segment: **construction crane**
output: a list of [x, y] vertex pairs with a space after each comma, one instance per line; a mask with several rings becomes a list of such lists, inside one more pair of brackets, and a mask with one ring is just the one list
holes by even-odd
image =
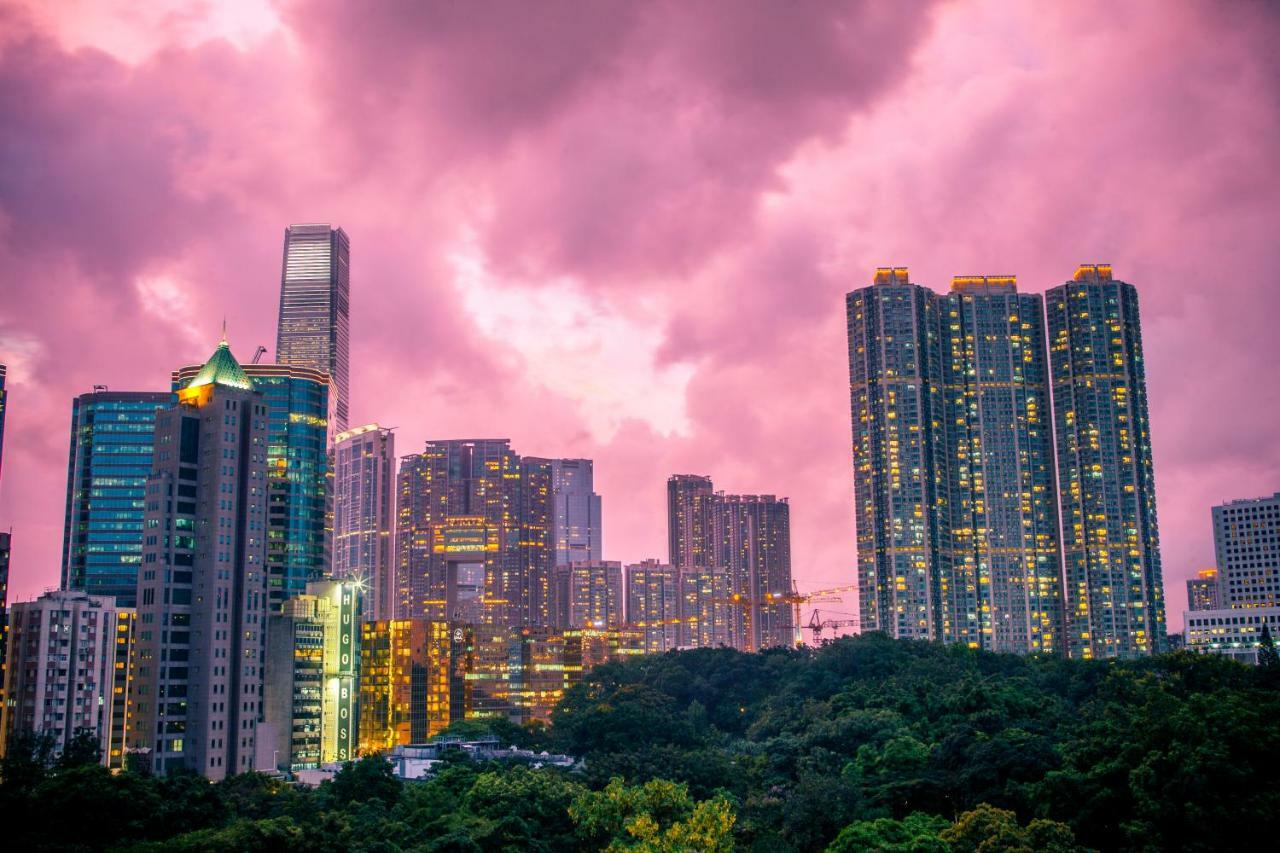
[[[859, 621], [853, 614], [828, 611], [822, 611], [815, 609], [812, 613], [807, 627], [812, 633], [811, 644], [815, 646], [821, 645], [823, 632], [829, 628], [833, 629], [847, 627], [858, 627]], [[834, 616], [848, 618], [825, 618], [824, 613]]]
[[749, 623], [752, 613], [750, 605], [763, 606], [775, 606], [781, 604], [789, 604], [792, 608], [792, 624], [794, 631], [794, 646], [802, 645], [800, 609], [802, 604], [843, 602], [843, 593], [855, 591], [858, 585], [848, 585], [800, 594], [793, 580], [790, 594], [766, 593], [763, 598], [754, 600], [738, 594], [731, 596], [727, 601], [733, 606], [748, 607], [745, 614]]
[[267, 349], [265, 346], [259, 345], [252, 359], [251, 363], [255, 365], [260, 363], [261, 358], [267, 353]]

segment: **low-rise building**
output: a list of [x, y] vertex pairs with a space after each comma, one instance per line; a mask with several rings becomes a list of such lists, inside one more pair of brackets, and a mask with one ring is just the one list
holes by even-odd
[[1268, 626], [1270, 635], [1276, 642], [1280, 642], [1280, 606], [1189, 611], [1185, 612], [1186, 628], [1186, 648], [1197, 652], [1223, 655], [1245, 663], [1257, 664], [1263, 625]]
[[99, 742], [103, 765], [119, 768], [124, 758], [123, 744], [127, 721], [134, 620], [134, 610], [116, 607], [114, 599], [75, 591], [51, 591], [30, 602], [15, 603], [10, 611], [4, 691], [5, 701], [0, 723], [5, 743], [19, 731], [51, 734], [58, 753], [82, 730], [92, 732]]
[[358, 711], [361, 592], [356, 582], [331, 580], [308, 583], [306, 594], [284, 600], [282, 612], [268, 616], [266, 676], [258, 750], [267, 761], [259, 760], [256, 766], [292, 770], [316, 767], [323, 763], [347, 761], [355, 757], [358, 737]]

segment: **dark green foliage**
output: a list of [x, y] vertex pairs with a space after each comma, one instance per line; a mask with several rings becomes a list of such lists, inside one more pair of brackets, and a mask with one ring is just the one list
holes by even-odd
[[502, 763], [476, 764], [463, 753], [450, 753], [432, 780], [404, 785], [378, 757], [352, 762], [317, 790], [302, 789], [261, 774], [245, 774], [214, 785], [192, 774], [156, 778], [129, 772], [114, 775], [96, 765], [96, 741], [79, 737], [58, 757], [49, 739], [17, 733], [0, 765], [0, 823], [6, 827], [6, 848], [25, 850], [259, 851], [538, 851], [736, 849], [756, 851], [950, 851], [1207, 850], [1280, 835], [1280, 725], [1279, 666], [1249, 668], [1221, 658], [1182, 653], [1134, 662], [1087, 662], [1018, 658], [870, 636], [836, 641], [814, 652], [777, 650], [756, 655], [709, 649], [636, 659], [597, 668], [566, 696], [547, 730], [489, 721], [455, 724], [448, 733], [470, 738], [493, 732], [500, 740], [581, 756], [586, 769], [572, 772]]

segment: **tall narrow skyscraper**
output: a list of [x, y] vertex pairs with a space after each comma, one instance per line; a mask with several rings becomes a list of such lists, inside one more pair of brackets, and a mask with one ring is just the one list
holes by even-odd
[[[252, 364], [239, 367], [262, 396], [268, 432], [267, 453], [268, 522], [267, 549], [268, 598], [272, 612], [280, 612], [286, 599], [305, 592], [307, 584], [328, 574], [329, 558], [326, 525], [329, 490], [327, 440], [330, 383], [325, 372], [311, 368], [273, 364]], [[178, 393], [205, 368], [193, 364], [172, 373], [173, 389]]]
[[152, 467], [154, 428], [157, 410], [170, 405], [173, 395], [163, 392], [126, 392], [96, 391], [73, 399], [62, 560], [62, 588], [113, 597], [119, 607], [133, 607], [136, 603], [137, 575], [141, 563], [146, 482]]
[[601, 497], [594, 492], [592, 459], [552, 459], [553, 511], [553, 535], [556, 565], [565, 565], [575, 562], [598, 561], [602, 559], [602, 542]]
[[1018, 293], [1014, 276], [966, 276], [954, 278], [951, 291], [941, 302], [947, 467], [945, 501], [940, 509], [949, 513], [949, 572], [941, 585], [941, 639], [993, 651], [1015, 653], [1062, 652], [1062, 593], [1055, 467], [1042, 296]]
[[396, 618], [397, 583], [395, 577], [394, 520], [394, 498], [396, 471], [393, 432], [376, 424], [370, 424], [337, 434], [331, 454], [334, 463], [333, 538], [331, 575], [338, 580], [357, 580], [365, 588], [363, 619], [382, 621]]
[[153, 471], [147, 482], [143, 556], [138, 588], [137, 669], [129, 739], [132, 747], [147, 753], [154, 773], [188, 769], [215, 780], [255, 769], [256, 726], [261, 711], [267, 603], [267, 475], [269, 411], [262, 393], [233, 357], [225, 339], [197, 375], [178, 392], [178, 404], [157, 413]]
[[1150, 429], [1137, 291], [1132, 285], [1112, 278], [1111, 266], [1090, 264], [1079, 267], [1071, 281], [1049, 290], [1046, 295], [1065, 567], [1067, 644], [1071, 656], [1083, 658], [1124, 658], [1161, 651], [1165, 643], [1166, 631]]
[[333, 228], [328, 224], [294, 224], [285, 229], [276, 359], [279, 364], [315, 369], [327, 372], [334, 387], [332, 435], [347, 430], [349, 415], [349, 286], [350, 258], [348, 237], [341, 228]]
[[846, 299], [849, 353], [860, 619], [862, 632], [881, 631], [900, 639], [940, 639], [941, 579], [948, 569], [950, 544], [946, 528], [944, 409], [937, 296], [926, 288], [910, 282], [906, 267], [878, 268], [872, 285], [849, 293]]
[[7, 405], [7, 391], [6, 387], [7, 373], [7, 368], [5, 364], [0, 363], [0, 474], [3, 470], [3, 457], [5, 416]]

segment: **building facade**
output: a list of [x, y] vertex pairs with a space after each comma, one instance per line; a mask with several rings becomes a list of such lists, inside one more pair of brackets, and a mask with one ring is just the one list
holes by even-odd
[[[286, 599], [304, 592], [308, 583], [328, 575], [329, 559], [327, 527], [329, 483], [329, 464], [327, 435], [330, 406], [328, 375], [311, 368], [273, 364], [251, 364], [240, 367], [262, 397], [267, 410], [267, 465], [268, 511], [267, 562], [269, 603], [272, 610], [279, 613]], [[194, 365], [175, 370], [172, 379], [175, 392], [189, 384], [204, 368]]]
[[668, 481], [668, 510], [669, 558], [671, 565], [681, 569], [694, 567], [703, 568], [711, 565], [710, 542], [713, 534], [708, 525], [710, 515], [707, 506], [714, 497], [714, 490], [711, 478], [706, 475], [672, 475]]
[[1212, 511], [1221, 606], [1226, 608], [1271, 607], [1280, 606], [1280, 492], [1269, 497], [1233, 501], [1214, 507]]
[[617, 628], [623, 623], [624, 594], [621, 562], [611, 561], [586, 561], [554, 566], [552, 572], [551, 598], [552, 626], [562, 630], [576, 628]]
[[204, 367], [178, 393], [178, 403], [157, 413], [153, 470], [147, 482], [143, 554], [138, 590], [137, 653], [129, 741], [158, 774], [186, 768], [214, 780], [254, 769], [257, 727], [262, 701], [267, 583], [269, 409], [263, 395], [235, 359], [224, 339]]
[[73, 399], [62, 558], [62, 588], [115, 598], [119, 606], [135, 607], [138, 569], [141, 562], [146, 481], [151, 471], [156, 410], [170, 405], [173, 395], [163, 392], [124, 392], [94, 391]]
[[396, 580], [394, 499], [396, 474], [393, 431], [371, 424], [336, 434], [331, 454], [333, 462], [333, 521], [331, 571], [334, 578], [356, 580], [365, 588], [363, 618], [381, 621], [395, 619], [399, 586]]
[[1196, 577], [1187, 581], [1188, 611], [1199, 611], [1217, 609], [1222, 606], [1219, 588], [1218, 572], [1216, 568], [1199, 570]]
[[941, 620], [941, 578], [948, 573], [951, 548], [946, 522], [943, 424], [945, 405], [943, 392], [938, 299], [929, 289], [910, 282], [906, 267], [878, 268], [872, 285], [849, 293], [846, 299], [850, 378], [860, 620], [862, 632], [881, 631], [900, 639], [938, 639]]
[[122, 766], [129, 683], [128, 676], [133, 634], [133, 610], [117, 607], [112, 597], [90, 596], [82, 591], [48, 591], [33, 602], [15, 603], [11, 608], [1, 728], [5, 741], [20, 731], [43, 733], [53, 736], [56, 753], [63, 751], [80, 730], [88, 730], [98, 739], [103, 765], [118, 768]]
[[[308, 583], [307, 592], [286, 601], [283, 611], [268, 616], [263, 714], [258, 751], [264, 757], [270, 748], [271, 766], [283, 770], [314, 769], [324, 764], [354, 760], [358, 744], [358, 708], [361, 604], [359, 587], [352, 581], [328, 581]], [[258, 767], [269, 766], [259, 759]]]
[[593, 463], [591, 459], [552, 459], [551, 464], [553, 499], [553, 539], [555, 551], [555, 565], [565, 565], [575, 562], [598, 561], [602, 559], [602, 498], [594, 492]]
[[794, 645], [791, 605], [785, 600], [792, 592], [788, 500], [770, 495], [726, 495], [718, 492], [710, 502], [712, 537], [712, 564], [727, 573], [732, 607], [730, 615], [728, 644], [743, 651], [756, 651], [768, 647]]
[[788, 501], [771, 495], [729, 495], [715, 491], [710, 477], [699, 475], [674, 475], [668, 479], [668, 525], [671, 562], [680, 574], [680, 620], [676, 641], [680, 647], [726, 645], [746, 651], [793, 643], [793, 611], [784, 598], [792, 594]]
[[465, 664], [455, 668], [455, 660], [466, 660], [461, 650], [467, 644], [463, 625], [451, 626], [448, 622], [413, 619], [364, 622], [361, 627], [359, 750], [361, 754], [384, 753], [399, 745], [422, 743], [448, 726], [451, 721], [465, 717]]
[[1014, 276], [965, 276], [954, 278], [950, 293], [939, 298], [940, 344], [942, 350], [944, 470], [934, 472], [939, 485], [939, 516], [943, 526], [938, 539], [950, 547], [939, 568], [939, 637], [946, 642], [1009, 653], [1063, 652], [1061, 562], [1056, 480], [1043, 303], [1041, 295], [1018, 293]]
[[506, 439], [427, 441], [423, 452], [402, 458], [398, 479], [397, 533], [401, 599], [399, 607], [412, 618], [513, 626], [549, 624], [552, 494], [550, 459], [522, 458], [511, 449]]
[[287, 227], [285, 232], [276, 356], [278, 364], [321, 371], [331, 378], [334, 390], [333, 434], [347, 430], [349, 419], [349, 325], [350, 299], [350, 246], [346, 232], [326, 224], [296, 224]]
[[8, 403], [6, 383], [7, 379], [7, 368], [5, 364], [0, 363], [0, 474], [3, 470], [3, 458], [5, 415]]
[[1069, 281], [1046, 292], [1064, 563], [1067, 647], [1073, 658], [1125, 658], [1162, 651], [1166, 635], [1165, 611], [1138, 295], [1133, 285], [1114, 279], [1108, 265], [1083, 265]]
[[1257, 665], [1263, 627], [1267, 627], [1272, 638], [1280, 637], [1280, 606], [1263, 606], [1247, 608], [1224, 608], [1200, 611], [1190, 611], [1185, 614], [1186, 648], [1200, 653], [1217, 654], [1251, 665]]
[[653, 559], [626, 566], [626, 624], [644, 633], [644, 648], [647, 653], [663, 653], [678, 648], [681, 611], [680, 573], [676, 568]]

